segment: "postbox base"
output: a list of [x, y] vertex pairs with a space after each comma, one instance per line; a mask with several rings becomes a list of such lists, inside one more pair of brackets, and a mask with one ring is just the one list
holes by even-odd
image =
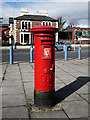
[[55, 104], [55, 90], [47, 92], [40, 91], [34, 90], [34, 105], [41, 108], [49, 108], [54, 106]]

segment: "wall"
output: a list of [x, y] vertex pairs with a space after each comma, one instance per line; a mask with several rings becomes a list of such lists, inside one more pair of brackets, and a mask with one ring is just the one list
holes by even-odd
[[16, 42], [19, 43], [20, 43], [20, 34], [21, 24], [21, 20], [16, 20]]
[[[16, 20], [16, 29], [15, 27], [16, 31], [15, 35], [16, 33], [16, 42], [19, 43], [20, 43], [20, 38], [21, 26], [21, 20]], [[32, 27], [39, 26], [43, 25], [42, 24], [42, 21], [31, 21], [32, 23]], [[52, 22], [52, 26], [56, 27], [56, 22]], [[24, 33], [26, 32], [21, 32]], [[28, 21], [28, 20], [27, 19], [27, 21]]]

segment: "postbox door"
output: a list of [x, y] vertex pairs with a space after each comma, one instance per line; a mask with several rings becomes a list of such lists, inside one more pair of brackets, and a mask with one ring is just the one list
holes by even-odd
[[40, 72], [41, 70], [40, 85], [39, 83], [40, 87], [39, 87], [41, 91], [48, 91], [56, 89], [55, 88], [54, 83], [55, 85], [55, 62], [54, 57], [55, 53], [53, 53], [54, 49], [53, 51], [54, 47], [51, 43], [51, 45], [49, 44], [45, 45], [47, 44], [43, 44], [42, 47], [42, 63], [41, 67], [42, 65]]
[[35, 90], [44, 91], [48, 91], [55, 90], [55, 46], [54, 42], [55, 44], [54, 39], [55, 39], [54, 35], [50, 34], [37, 34], [35, 35], [37, 39], [35, 39]]

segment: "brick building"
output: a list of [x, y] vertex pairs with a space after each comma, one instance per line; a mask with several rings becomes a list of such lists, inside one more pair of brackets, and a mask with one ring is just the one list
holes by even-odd
[[[29, 43], [27, 44], [31, 44], [33, 41], [33, 35], [30, 31], [30, 28], [37, 26], [45, 25], [48, 26], [53, 26], [57, 28], [58, 28], [58, 20], [52, 18], [48, 16], [48, 14], [45, 10], [40, 13], [41, 14], [33, 15], [34, 14], [30, 15], [27, 10], [28, 9], [23, 9], [25, 10], [21, 11], [21, 16], [19, 16], [15, 18], [9, 18], [9, 23], [10, 29], [9, 34], [10, 36], [14, 36], [14, 39], [15, 43], [25, 44]], [[9, 39], [9, 43], [12, 43], [13, 40], [12, 37]], [[56, 41], [58, 41], [58, 33], [56, 33]]]

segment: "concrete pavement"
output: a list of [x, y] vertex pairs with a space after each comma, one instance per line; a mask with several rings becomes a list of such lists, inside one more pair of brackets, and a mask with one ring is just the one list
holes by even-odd
[[81, 120], [87, 119], [90, 114], [89, 115], [88, 107], [90, 103], [90, 99], [88, 99], [88, 95], [90, 94], [90, 90], [88, 90], [88, 89], [90, 85], [89, 83], [90, 79], [88, 79], [88, 59], [84, 59], [80, 60], [76, 59], [71, 59], [67, 61], [63, 60], [57, 60], [55, 64], [56, 64], [55, 70], [56, 70], [55, 82], [55, 86], [56, 94], [55, 92], [57, 102], [56, 106], [50, 109], [39, 109], [33, 105], [34, 93], [34, 64], [32, 63], [24, 62], [14, 63], [13, 65], [7, 64], [2, 64], [2, 72], [3, 74], [2, 79], [3, 77], [2, 86], [2, 117], [5, 118], [28, 118], [28, 120], [35, 118], [58, 118], [62, 120], [64, 119], [69, 120], [73, 120], [73, 118], [79, 118], [76, 120], [79, 120], [81, 117]]

